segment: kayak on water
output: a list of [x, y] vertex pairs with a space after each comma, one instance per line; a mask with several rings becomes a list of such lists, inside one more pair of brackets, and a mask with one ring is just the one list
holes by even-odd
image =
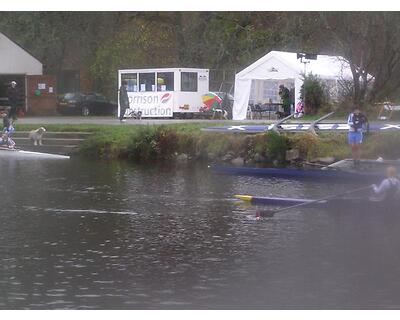
[[320, 179], [325, 180], [349, 181], [353, 182], [357, 180], [362, 181], [378, 181], [385, 177], [384, 171], [382, 170], [372, 172], [351, 170], [333, 169], [309, 169], [287, 168], [268, 168], [246, 167], [239, 167], [229, 166], [215, 165], [210, 167], [215, 173], [242, 175], [248, 175], [266, 177], [270, 177], [292, 179], [312, 179], [316, 180]]
[[354, 210], [361, 209], [359, 210], [378, 211], [388, 209], [396, 210], [400, 208], [400, 203], [397, 201], [380, 201], [376, 199], [365, 197], [359, 197], [343, 198], [345, 197], [317, 200], [319, 199], [303, 199], [297, 198], [275, 197], [260, 197], [248, 195], [236, 195], [233, 197], [252, 204], [253, 205], [280, 206], [294, 206], [302, 204], [305, 206], [315, 208], [322, 208], [346, 210]]

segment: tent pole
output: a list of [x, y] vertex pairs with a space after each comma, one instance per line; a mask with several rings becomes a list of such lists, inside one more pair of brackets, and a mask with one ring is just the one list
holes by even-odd
[[[306, 109], [306, 86], [305, 84], [307, 75], [306, 71], [306, 67], [307, 63], [311, 62], [309, 61], [300, 61], [303, 62], [304, 66], [304, 79], [305, 81], [303, 83], [303, 106], [305, 112]], [[302, 57], [301, 60], [303, 59]]]

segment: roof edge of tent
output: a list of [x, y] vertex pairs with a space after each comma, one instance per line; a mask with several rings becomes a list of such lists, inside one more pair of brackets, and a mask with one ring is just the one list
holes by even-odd
[[236, 76], [240, 76], [248, 73], [253, 70], [259, 65], [271, 59], [272, 53], [274, 51], [271, 51], [269, 52], [254, 62], [249, 65], [245, 68], [236, 74]]
[[[247, 67], [236, 74], [239, 77], [247, 74], [256, 68], [260, 65], [266, 62], [272, 58], [274, 58], [278, 59], [278, 60], [289, 68], [298, 72], [298, 69], [285, 59], [276, 53], [283, 52], [285, 51], [278, 51], [272, 50], [251, 64]], [[294, 53], [292, 52], [286, 52], [289, 53]]]
[[[278, 60], [289, 68], [293, 70], [297, 73], [301, 73], [301, 70], [295, 66], [287, 59], [278, 53], [285, 53], [296, 54], [295, 52], [283, 51], [278, 51], [272, 50], [251, 64], [247, 67], [236, 74], [235, 78], [241, 78], [256, 68], [260, 65], [266, 62], [272, 58], [274, 58], [278, 59]], [[346, 59], [342, 56], [335, 56], [320, 54], [316, 55], [325, 57], [336, 58], [340, 61], [344, 62], [349, 63], [347, 59]]]

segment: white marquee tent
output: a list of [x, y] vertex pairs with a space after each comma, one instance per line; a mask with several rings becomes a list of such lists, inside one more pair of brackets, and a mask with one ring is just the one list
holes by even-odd
[[243, 70], [236, 74], [235, 79], [235, 88], [233, 112], [233, 120], [242, 120], [246, 119], [247, 112], [253, 81], [275, 80], [277, 89], [279, 84], [289, 81], [294, 84], [295, 96], [295, 102], [300, 101], [300, 91], [303, 81], [303, 75], [311, 73], [318, 76], [323, 80], [338, 80], [343, 79], [352, 80], [352, 75], [349, 64], [343, 57], [337, 56], [318, 55], [316, 60], [305, 60], [297, 59], [297, 53], [276, 51], [272, 51], [267, 54]]

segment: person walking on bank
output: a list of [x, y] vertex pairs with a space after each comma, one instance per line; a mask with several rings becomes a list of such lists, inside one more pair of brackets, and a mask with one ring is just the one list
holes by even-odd
[[361, 156], [361, 146], [363, 139], [363, 130], [365, 127], [368, 133], [369, 125], [367, 117], [363, 114], [358, 106], [355, 106], [352, 113], [349, 114], [347, 122], [349, 126], [348, 138], [348, 142], [351, 147], [352, 155], [355, 167], [359, 165], [360, 160]]
[[19, 95], [17, 87], [17, 83], [14, 81], [12, 81], [7, 93], [8, 93], [8, 98], [10, 106], [9, 117], [14, 122], [16, 119], [17, 121], [17, 107]]
[[120, 122], [125, 122], [124, 116], [125, 114], [126, 109], [129, 108], [129, 100], [127, 92], [127, 81], [125, 80], [123, 80], [119, 91], [119, 95], [120, 113], [119, 118]]
[[285, 85], [280, 85], [279, 88], [279, 95], [281, 99], [284, 112], [284, 117], [288, 116], [291, 112], [290, 107], [290, 93], [289, 89], [284, 86]]

